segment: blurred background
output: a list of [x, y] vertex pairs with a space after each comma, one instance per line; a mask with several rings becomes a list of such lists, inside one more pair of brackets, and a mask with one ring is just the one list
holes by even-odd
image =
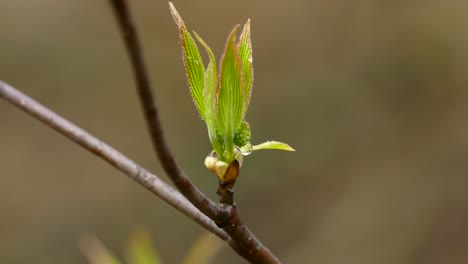
[[[288, 142], [296, 149], [295, 153], [264, 151], [247, 157], [236, 190], [237, 204], [246, 223], [284, 263], [434, 264], [439, 263], [468, 263], [468, 1], [301, 0], [281, 1], [231, 1], [199, 0], [174, 2], [189, 28], [197, 31], [219, 56], [223, 50], [225, 38], [233, 26], [251, 19], [255, 75], [252, 102], [247, 116], [252, 128], [253, 144], [272, 139]], [[165, 263], [179, 263], [185, 253], [204, 230], [104, 162], [4, 101], [0, 99], [0, 263], [87, 263], [77, 244], [83, 233], [95, 233], [113, 252], [120, 252], [135, 227], [146, 226]], [[106, 1], [25, 1], [0, 0], [0, 79], [13, 85], [113, 146], [167, 181], [166, 176], [155, 158], [140, 110], [129, 65], [115, 20]], [[142, 39], [147, 62], [166, 134], [177, 159], [196, 184], [215, 200], [216, 179], [202, 164], [210, 148], [205, 125], [199, 118], [188, 92], [176, 27], [169, 12], [167, 1], [132, 1], [131, 6]], [[226, 246], [213, 263], [245, 263]]]

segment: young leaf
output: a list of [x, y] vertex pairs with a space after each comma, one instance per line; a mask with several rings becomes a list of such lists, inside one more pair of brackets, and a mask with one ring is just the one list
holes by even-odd
[[183, 54], [183, 59], [184, 63], [189, 86], [190, 88], [191, 94], [196, 105], [203, 120], [205, 117], [205, 108], [203, 95], [204, 83], [204, 78], [205, 72], [203, 62], [200, 53], [196, 44], [194, 40], [188, 31], [181, 17], [171, 2], [169, 2], [170, 8], [171, 13], [176, 23], [179, 28], [182, 48]]
[[258, 145], [254, 145], [252, 148], [253, 151], [257, 150], [266, 149], [273, 149], [289, 151], [295, 151], [293, 148], [288, 145], [288, 144], [276, 141], [268, 141]]
[[235, 43], [235, 36], [238, 25], [231, 32], [228, 38], [221, 63], [219, 77], [219, 84], [217, 92], [218, 96], [218, 118], [221, 131], [220, 131], [224, 138], [225, 151], [220, 155], [220, 159], [229, 163], [232, 161], [234, 148], [234, 136], [241, 124], [243, 111], [243, 90], [244, 84], [241, 61]]
[[242, 64], [242, 68], [244, 79], [244, 92], [243, 96], [244, 100], [243, 115], [244, 117], [246, 112], [250, 101], [253, 82], [253, 63], [252, 50], [250, 28], [250, 18], [245, 24], [241, 33], [238, 45], [238, 49]]
[[213, 148], [218, 154], [218, 155], [222, 155], [223, 151], [222, 140], [218, 135], [217, 112], [217, 101], [216, 92], [218, 84], [217, 73], [216, 60], [214, 54], [210, 48], [196, 32], [193, 33], [197, 39], [207, 51], [210, 61], [205, 73], [204, 88], [205, 119], [204, 119], [207, 125], [209, 135]]
[[236, 133], [234, 139], [234, 144], [239, 147], [241, 148], [250, 142], [251, 136], [250, 125], [244, 120], [242, 122], [240, 127]]

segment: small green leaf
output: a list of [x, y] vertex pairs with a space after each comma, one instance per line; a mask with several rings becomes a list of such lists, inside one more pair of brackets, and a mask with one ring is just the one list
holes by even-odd
[[251, 136], [250, 126], [245, 120], [243, 121], [242, 122], [240, 127], [238, 130], [235, 135], [234, 140], [235, 145], [241, 148], [250, 142]]
[[244, 99], [243, 116], [245, 116], [250, 101], [253, 82], [253, 61], [252, 52], [250, 24], [250, 18], [245, 24], [241, 33], [239, 41], [238, 46], [239, 55], [241, 59], [244, 79], [244, 92], [243, 97]]
[[252, 148], [253, 151], [257, 150], [268, 149], [273, 149], [289, 151], [295, 151], [293, 148], [288, 145], [288, 144], [276, 141], [268, 141], [258, 145], [254, 145]]
[[217, 112], [217, 99], [216, 92], [218, 85], [217, 73], [216, 60], [214, 54], [211, 49], [195, 31], [194, 33], [195, 36], [205, 49], [207, 51], [210, 61], [205, 73], [204, 88], [205, 119], [204, 119], [207, 125], [209, 136], [214, 150], [220, 155], [223, 153], [222, 138], [219, 137], [218, 133]]
[[218, 118], [221, 131], [220, 131], [224, 138], [225, 152], [221, 155], [220, 159], [228, 163], [229, 163], [233, 160], [234, 142], [234, 136], [241, 124], [243, 117], [243, 91], [244, 83], [241, 62], [235, 42], [235, 36], [238, 26], [236, 26], [231, 32], [228, 38], [222, 60], [221, 59], [220, 65], [219, 84], [217, 92], [218, 98]]
[[159, 256], [156, 252], [150, 237], [147, 231], [143, 229], [136, 229], [132, 235], [128, 245], [127, 254], [127, 260], [129, 264], [163, 264]]
[[203, 93], [204, 85], [204, 77], [205, 73], [204, 66], [200, 53], [196, 44], [194, 40], [188, 31], [181, 17], [171, 2], [169, 2], [170, 10], [173, 17], [176, 23], [179, 28], [182, 48], [183, 54], [183, 59], [184, 63], [189, 86], [190, 88], [191, 94], [196, 105], [202, 118], [205, 119], [205, 109]]

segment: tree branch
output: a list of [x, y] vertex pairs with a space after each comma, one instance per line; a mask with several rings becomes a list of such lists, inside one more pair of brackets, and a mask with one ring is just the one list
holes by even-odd
[[144, 61], [143, 56], [138, 37], [129, 12], [126, 1], [116, 0], [109, 0], [112, 6], [120, 28], [132, 66], [133, 73], [135, 78], [137, 91], [139, 96], [146, 123], [150, 133], [153, 146], [160, 161], [165, 171], [176, 186], [184, 196], [206, 215], [212, 218], [221, 213], [220, 208], [197, 188], [189, 179], [178, 165], [173, 156], [167, 143], [159, 118], [158, 110], [155, 103]]
[[109, 0], [118, 22], [120, 29], [132, 67], [142, 108], [151, 137], [154, 149], [164, 169], [175, 185], [184, 196], [203, 213], [211, 219], [220, 227], [228, 233], [232, 239], [231, 247], [240, 255], [252, 263], [280, 263], [278, 259], [258, 240], [242, 222], [233, 201], [233, 194], [228, 186], [222, 186], [220, 190], [220, 197], [227, 198], [226, 203], [222, 200], [224, 206], [221, 206], [211, 200], [194, 185], [178, 165], [171, 152], [166, 139], [164, 135], [157, 108], [153, 96], [139, 40], [126, 0]]
[[77, 143], [97, 156], [103, 159], [117, 169], [156, 195], [179, 211], [222, 239], [229, 242], [231, 241], [229, 235], [216, 226], [214, 222], [203, 214], [196, 208], [182, 195], [155, 175], [146, 170], [136, 163], [105, 143], [39, 103], [6, 83], [0, 81], [0, 97], [11, 103], [57, 131], [63, 135]]

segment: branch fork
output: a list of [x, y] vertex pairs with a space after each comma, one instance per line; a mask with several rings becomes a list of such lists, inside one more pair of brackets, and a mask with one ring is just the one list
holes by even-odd
[[226, 169], [217, 191], [220, 203], [219, 204], [211, 200], [194, 185], [177, 163], [170, 150], [159, 119], [159, 115], [151, 88], [138, 37], [127, 4], [126, 0], [109, 0], [118, 22], [131, 64], [142, 108], [155, 151], [164, 169], [178, 190], [176, 190], [163, 181], [157, 176], [151, 173], [110, 146], [39, 103], [8, 84], [0, 81], [0, 97], [11, 103], [101, 158], [126, 175], [205, 228], [225, 241], [241, 256], [251, 263], [281, 263], [278, 259], [257, 239], [241, 220], [234, 202], [234, 192], [235, 182], [240, 172], [241, 161], [234, 159]]

